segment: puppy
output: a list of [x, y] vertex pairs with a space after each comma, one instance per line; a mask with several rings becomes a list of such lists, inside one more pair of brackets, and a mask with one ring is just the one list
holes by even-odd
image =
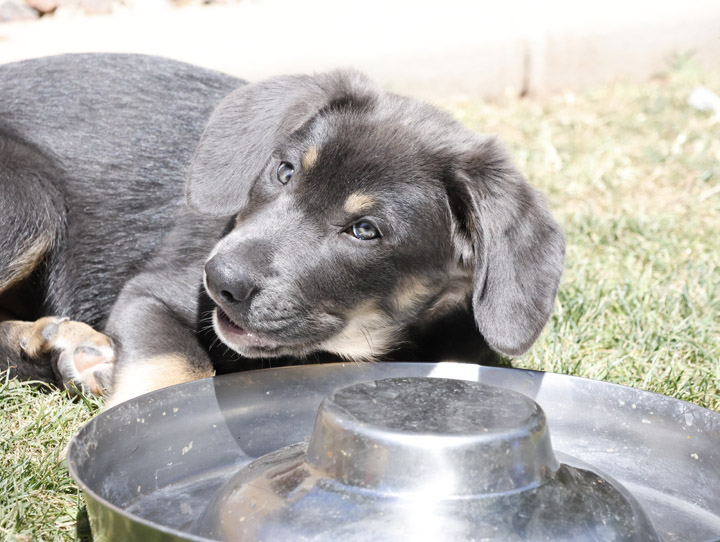
[[[147, 69], [132, 77], [153, 79], [131, 91], [104, 83], [64, 99], [88, 110], [68, 118], [53, 112], [56, 124], [73, 122], [100, 151], [80, 146], [62, 153], [60, 190], [73, 191], [81, 166], [95, 165], [79, 186], [96, 206], [65, 204], [82, 219], [63, 240], [98, 234], [104, 241], [88, 244], [96, 267], [88, 268], [85, 284], [49, 280], [47, 289], [68, 302], [37, 313], [77, 317], [69, 310], [78, 291], [94, 300], [98, 318], [76, 318], [103, 327], [115, 357], [89, 366], [97, 389], [112, 389], [110, 405], [167, 385], [224, 372], [267, 366], [337, 360], [488, 361], [488, 351], [516, 355], [528, 349], [540, 333], [552, 309], [564, 262], [564, 238], [539, 194], [530, 187], [495, 139], [473, 133], [434, 107], [382, 91], [356, 72], [339, 71], [313, 76], [287, 76], [249, 85], [200, 70], [194, 81], [212, 79], [216, 94], [184, 95], [176, 101], [161, 98], [144, 110], [145, 118], [130, 130], [136, 139], [122, 137], [125, 121], [119, 123], [114, 112], [134, 110], [154, 85], [155, 63], [169, 67], [170, 61], [132, 57], [83, 57], [85, 62], [118, 63], [108, 70], [114, 79], [127, 80], [127, 67], [140, 61]], [[33, 130], [43, 119], [36, 113], [18, 127], [16, 114], [9, 128], [50, 157], [61, 154], [53, 137], [40, 139]], [[128, 176], [118, 163], [108, 164], [103, 153], [126, 141], [121, 162], [143, 172]], [[97, 209], [113, 209], [114, 228], [100, 228]], [[217, 103], [202, 133], [203, 113]], [[111, 123], [120, 132], [104, 141]], [[180, 183], [184, 177], [187, 207], [183, 205]], [[18, 165], [8, 177], [15, 178], [26, 170]], [[102, 180], [120, 172], [112, 187]], [[193, 69], [184, 65], [176, 69], [186, 77]], [[75, 364], [81, 382], [93, 384]], [[30, 69], [19, 68], [23, 78], [33, 79]], [[112, 382], [104, 376], [115, 361]], [[68, 255], [66, 247], [49, 251]], [[152, 169], [166, 167], [160, 178]], [[89, 115], [95, 106], [104, 114]]]

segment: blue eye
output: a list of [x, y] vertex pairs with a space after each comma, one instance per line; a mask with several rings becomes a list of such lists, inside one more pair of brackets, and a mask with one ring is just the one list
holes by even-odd
[[363, 241], [371, 240], [382, 237], [377, 227], [372, 223], [366, 220], [361, 220], [352, 225], [349, 231], [356, 238]]
[[290, 162], [282, 161], [278, 167], [277, 172], [277, 179], [283, 184], [287, 184], [292, 177], [295, 171], [294, 167]]

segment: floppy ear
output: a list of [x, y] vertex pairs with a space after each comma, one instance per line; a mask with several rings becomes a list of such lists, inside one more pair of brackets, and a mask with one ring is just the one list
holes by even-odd
[[211, 116], [197, 148], [190, 166], [186, 186], [187, 203], [194, 211], [213, 216], [229, 216], [237, 213], [246, 205], [252, 184], [265, 167], [273, 152], [283, 140], [294, 132], [324, 108], [336, 102], [343, 103], [354, 100], [366, 100], [375, 91], [371, 84], [359, 74], [349, 71], [336, 71], [314, 76], [281, 76], [239, 88], [221, 101]]
[[564, 265], [565, 242], [562, 232], [550, 214], [540, 194], [531, 187], [511, 163], [505, 150], [493, 138], [478, 138], [476, 148], [467, 156], [455, 186], [454, 209], [460, 207], [459, 218], [472, 246], [470, 252], [474, 267], [473, 308], [477, 326], [491, 347], [504, 354], [518, 355], [526, 351], [538, 337], [551, 313]]

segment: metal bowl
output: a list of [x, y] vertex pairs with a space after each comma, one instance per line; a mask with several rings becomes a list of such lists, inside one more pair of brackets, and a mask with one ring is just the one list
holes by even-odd
[[629, 388], [560, 375], [466, 365], [381, 363], [308, 366], [240, 373], [173, 387], [124, 403], [94, 418], [71, 442], [68, 459], [70, 471], [85, 492], [95, 540], [255, 540], [386, 540], [432, 538], [443, 540], [623, 540], [714, 541], [720, 532], [720, 414], [677, 400]]
[[292, 445], [258, 459], [240, 471], [213, 497], [200, 521], [200, 533], [223, 540], [261, 540], [265, 542], [294, 540], [371, 542], [399, 540], [506, 541], [524, 540], [579, 541], [587, 540], [656, 541], [660, 539], [639, 504], [621, 485], [589, 468], [578, 468], [558, 461], [553, 452], [543, 411], [535, 402], [520, 393], [479, 383], [445, 379], [412, 377], [385, 379], [343, 387], [322, 401], [310, 442]]

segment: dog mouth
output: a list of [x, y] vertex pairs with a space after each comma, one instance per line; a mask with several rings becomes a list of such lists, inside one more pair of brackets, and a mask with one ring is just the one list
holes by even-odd
[[260, 353], [271, 354], [279, 350], [282, 345], [278, 342], [264, 335], [249, 330], [240, 326], [233, 321], [221, 307], [217, 306], [215, 312], [213, 320], [219, 337], [224, 343], [241, 354]]
[[232, 316], [219, 304], [215, 304], [212, 314], [213, 327], [217, 338], [229, 348], [242, 356], [249, 358], [274, 358], [287, 357], [302, 358], [322, 350], [323, 342], [338, 334], [344, 326], [343, 318], [324, 312], [311, 316], [278, 318], [261, 320], [254, 325], [245, 324], [245, 317], [241, 316], [240, 321]]

